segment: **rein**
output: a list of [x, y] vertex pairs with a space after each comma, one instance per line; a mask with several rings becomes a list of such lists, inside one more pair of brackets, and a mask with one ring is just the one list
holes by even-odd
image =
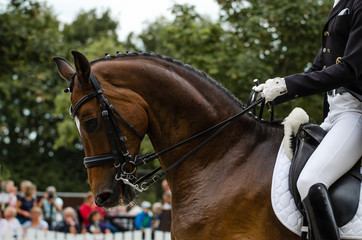
[[[143, 192], [147, 190], [150, 185], [156, 182], [170, 171], [175, 168], [197, 151], [216, 137], [228, 126], [234, 121], [254, 108], [265, 101], [262, 97], [252, 102], [241, 112], [187, 139], [157, 153], [148, 154], [144, 156], [138, 155], [132, 157], [129, 152], [125, 144], [126, 139], [122, 133], [117, 123], [117, 118], [121, 120], [125, 125], [129, 129], [142, 141], [142, 137], [132, 125], [128, 123], [110, 103], [104, 95], [97, 78], [91, 72], [90, 79], [95, 91], [82, 97], [75, 105], [74, 108], [70, 105], [70, 114], [73, 119], [77, 117], [77, 113], [82, 105], [96, 97], [101, 107], [102, 116], [105, 122], [107, 129], [107, 133], [111, 148], [111, 153], [107, 154], [87, 157], [84, 158], [84, 164], [86, 168], [94, 167], [105, 164], [113, 163], [117, 173], [115, 177], [116, 181], [121, 181], [139, 192]], [[177, 148], [216, 129], [219, 129], [186, 154], [164, 170], [160, 167], [155, 169], [141, 178], [137, 179], [134, 174], [139, 166], [147, 164], [156, 159], [160, 156]], [[64, 92], [72, 92], [74, 83], [75, 73], [70, 82], [69, 88]], [[122, 151], [120, 153], [117, 146], [117, 139], [120, 143]], [[126, 168], [130, 168], [129, 172]]]

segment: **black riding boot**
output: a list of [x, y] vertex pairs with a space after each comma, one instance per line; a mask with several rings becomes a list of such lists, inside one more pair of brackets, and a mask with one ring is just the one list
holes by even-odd
[[306, 212], [307, 217], [312, 235], [312, 240], [340, 240], [339, 231], [334, 216], [331, 204], [328, 195], [327, 189], [324, 184], [319, 183], [312, 186], [309, 190], [308, 196], [303, 200], [303, 206]]

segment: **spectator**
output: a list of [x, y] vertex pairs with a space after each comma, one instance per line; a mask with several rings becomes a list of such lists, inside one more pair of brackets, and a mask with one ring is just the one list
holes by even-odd
[[5, 231], [5, 227], [7, 223], [7, 220], [4, 218], [3, 217], [4, 213], [3, 215], [1, 211], [0, 214], [0, 236], [1, 236], [3, 235]]
[[6, 181], [0, 181], [0, 212], [2, 213], [7, 206], [8, 206], [9, 198], [8, 193], [7, 195], [5, 188], [6, 190]]
[[13, 180], [7, 180], [5, 183], [5, 192], [8, 196], [7, 201], [7, 205], [11, 206], [15, 206], [17, 202], [16, 191], [17, 193], [17, 187], [15, 185]]
[[9, 205], [11, 206], [15, 206], [17, 201], [16, 192], [17, 194], [17, 187], [15, 185], [13, 180], [8, 180], [6, 183], [6, 193], [10, 194], [9, 195]]
[[6, 219], [0, 219], [0, 234], [3, 235], [7, 232], [10, 231], [11, 231], [14, 236], [18, 234], [16, 233], [23, 228], [22, 227], [19, 221], [15, 216], [16, 216], [16, 208], [12, 206], [8, 206], [5, 210], [4, 214], [5, 218]]
[[164, 231], [170, 231], [171, 229], [171, 209], [172, 195], [170, 191], [165, 191], [163, 195], [163, 199], [164, 203], [162, 207], [162, 211], [157, 218], [158, 218], [158, 223], [159, 223], [157, 227], [155, 225], [154, 229]]
[[135, 226], [136, 230], [141, 230], [145, 228], [149, 228], [151, 227], [152, 217], [152, 212], [150, 211], [151, 205], [151, 203], [147, 201], [143, 201], [141, 204], [142, 210], [142, 212], [137, 215], [135, 219]]
[[89, 232], [93, 234], [106, 233], [111, 233], [111, 231], [109, 227], [106, 223], [102, 221], [102, 217], [101, 213], [97, 210], [93, 211], [89, 214], [88, 219], [89, 224], [85, 225], [85, 229]]
[[76, 234], [81, 232], [81, 226], [77, 220], [77, 218], [75, 210], [71, 207], [68, 207], [64, 209], [63, 214], [63, 220], [59, 222], [55, 225], [54, 230], [57, 231], [61, 232], [68, 233]]
[[89, 224], [88, 219], [90, 213], [96, 210], [98, 210], [101, 214], [102, 217], [104, 217], [104, 210], [95, 205], [94, 198], [92, 192], [88, 192], [84, 200], [84, 203], [80, 206], [79, 211], [80, 214], [83, 221], [83, 226]]
[[14, 184], [14, 181], [10, 180], [5, 180], [7, 181], [2, 181], [0, 182], [1, 186], [0, 199], [0, 212], [2, 212], [3, 213], [6, 207], [9, 206], [15, 206], [17, 201], [16, 192], [16, 188]]
[[170, 191], [165, 191], [163, 195], [163, 202], [164, 202], [163, 206], [163, 210], [171, 210], [172, 195]]
[[4, 192], [5, 186], [5, 181], [0, 181], [0, 212], [1, 214], [4, 210], [6, 206], [6, 204], [8, 201], [8, 197], [6, 193]]
[[170, 189], [170, 188], [166, 179], [162, 181], [162, 187], [165, 193], [166, 192], [171, 192]]
[[[112, 227], [116, 228], [116, 231], [125, 231], [129, 230], [130, 231], [134, 229], [134, 219], [138, 213], [142, 212], [142, 209], [138, 206], [131, 203], [130, 204], [117, 207], [117, 208], [110, 211], [105, 211], [105, 218], [109, 220], [108, 224], [112, 232], [114, 232], [114, 228], [113, 230]], [[119, 216], [120, 218], [115, 217], [115, 219], [114, 216]]]
[[118, 207], [109, 211], [105, 211], [105, 219], [109, 219], [109, 220], [108, 224], [114, 226], [115, 230], [114, 228], [113, 231], [111, 227], [111, 231], [113, 232], [124, 231], [133, 229], [133, 225], [131, 224], [130, 223], [129, 219], [123, 218], [118, 218], [115, 216], [127, 216], [127, 212], [128, 206], [118, 206]]
[[18, 218], [21, 224], [30, 219], [30, 210], [35, 206], [37, 206], [36, 199], [34, 197], [36, 190], [36, 189], [35, 185], [31, 184], [30, 185], [26, 185], [24, 195], [19, 198], [15, 206], [18, 214], [17, 213], [17, 218]]
[[42, 198], [39, 203], [39, 207], [43, 207], [42, 208], [44, 212], [44, 217], [47, 222], [49, 226], [49, 229], [53, 229], [57, 222], [61, 221], [62, 217], [61, 210], [62, 212], [63, 204], [63, 200], [59, 197], [56, 194], [56, 189], [54, 186], [51, 186], [47, 187], [46, 192]]
[[136, 205], [135, 206], [132, 202], [132, 204], [129, 204], [127, 207], [127, 215], [130, 216], [134, 216], [134, 217], [138, 215], [138, 214], [142, 212], [142, 208], [140, 206]]
[[30, 212], [31, 216], [31, 220], [25, 222], [23, 225], [24, 232], [28, 231], [27, 230], [27, 229], [32, 228], [39, 230], [43, 230], [44, 231], [48, 230], [48, 224], [46, 221], [42, 220], [42, 209], [39, 207], [33, 207]]
[[171, 229], [171, 210], [172, 198], [172, 194], [166, 179], [162, 182], [162, 186], [164, 191], [162, 198], [163, 196], [163, 202], [162, 213], [158, 216], [159, 220], [159, 223], [157, 228], [155, 228], [155, 229], [163, 231], [170, 231]]
[[28, 180], [23, 180], [20, 184], [20, 197], [22, 197], [26, 194], [25, 193], [27, 187], [32, 185], [32, 182]]
[[160, 220], [162, 212], [162, 204], [159, 202], [157, 202], [152, 205], [152, 211], [154, 215], [152, 219], [152, 225], [151, 223], [152, 229], [157, 229], [160, 223]]

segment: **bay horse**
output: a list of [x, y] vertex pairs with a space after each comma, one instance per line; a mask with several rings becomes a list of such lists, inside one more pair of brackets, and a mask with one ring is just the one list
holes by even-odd
[[[100, 95], [104, 97], [124, 119], [116, 118], [115, 123], [123, 134], [126, 147], [132, 156], [138, 155], [141, 140], [147, 133], [155, 150], [160, 151], [217, 124], [241, 111], [245, 108], [232, 94], [207, 75], [190, 66], [166, 57], [150, 53], [135, 53], [119, 54], [96, 60], [90, 63], [83, 54], [73, 51], [75, 70], [67, 60], [58, 57], [54, 58], [61, 76], [68, 81], [71, 92], [71, 109], [83, 143], [85, 155], [90, 162], [99, 156], [107, 156], [116, 149], [110, 145], [109, 134], [114, 127], [109, 128], [107, 121], [103, 117], [103, 110]], [[299, 238], [284, 227], [275, 217], [271, 204], [271, 180], [277, 152], [283, 137], [283, 129], [280, 124], [264, 122], [256, 119], [251, 114], [245, 114], [227, 127], [223, 132], [184, 161], [166, 175], [172, 194], [172, 219], [171, 236], [173, 240], [219, 239], [284, 240], [291, 240]], [[117, 179], [117, 173], [113, 160], [101, 165], [89, 165], [87, 169], [90, 186], [98, 206], [112, 208], [123, 202], [127, 204], [135, 197], [135, 190]], [[202, 136], [167, 153], [158, 159], [163, 169], [170, 166], [181, 157], [203, 141], [208, 136]], [[117, 150], [121, 140], [117, 139]], [[92, 84], [100, 84], [95, 88]]]

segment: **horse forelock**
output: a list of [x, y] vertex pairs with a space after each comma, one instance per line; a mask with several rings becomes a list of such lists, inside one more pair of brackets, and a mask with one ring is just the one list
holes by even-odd
[[232, 100], [237, 106], [241, 108], [245, 108], [245, 107], [234, 94], [233, 94], [220, 83], [204, 72], [199, 70], [196, 68], [190, 65], [183, 62], [164, 55], [157, 54], [152, 52], [128, 52], [126, 53], [120, 53], [115, 56], [109, 56], [109, 55], [105, 58], [101, 58], [93, 61], [90, 63], [91, 65], [100, 62], [118, 59], [121, 59], [129, 57], [131, 58], [138, 57], [145, 57], [151, 59], [156, 59], [164, 61], [168, 63], [170, 63], [174, 64], [199, 76], [206, 81], [207, 81], [213, 85]]

